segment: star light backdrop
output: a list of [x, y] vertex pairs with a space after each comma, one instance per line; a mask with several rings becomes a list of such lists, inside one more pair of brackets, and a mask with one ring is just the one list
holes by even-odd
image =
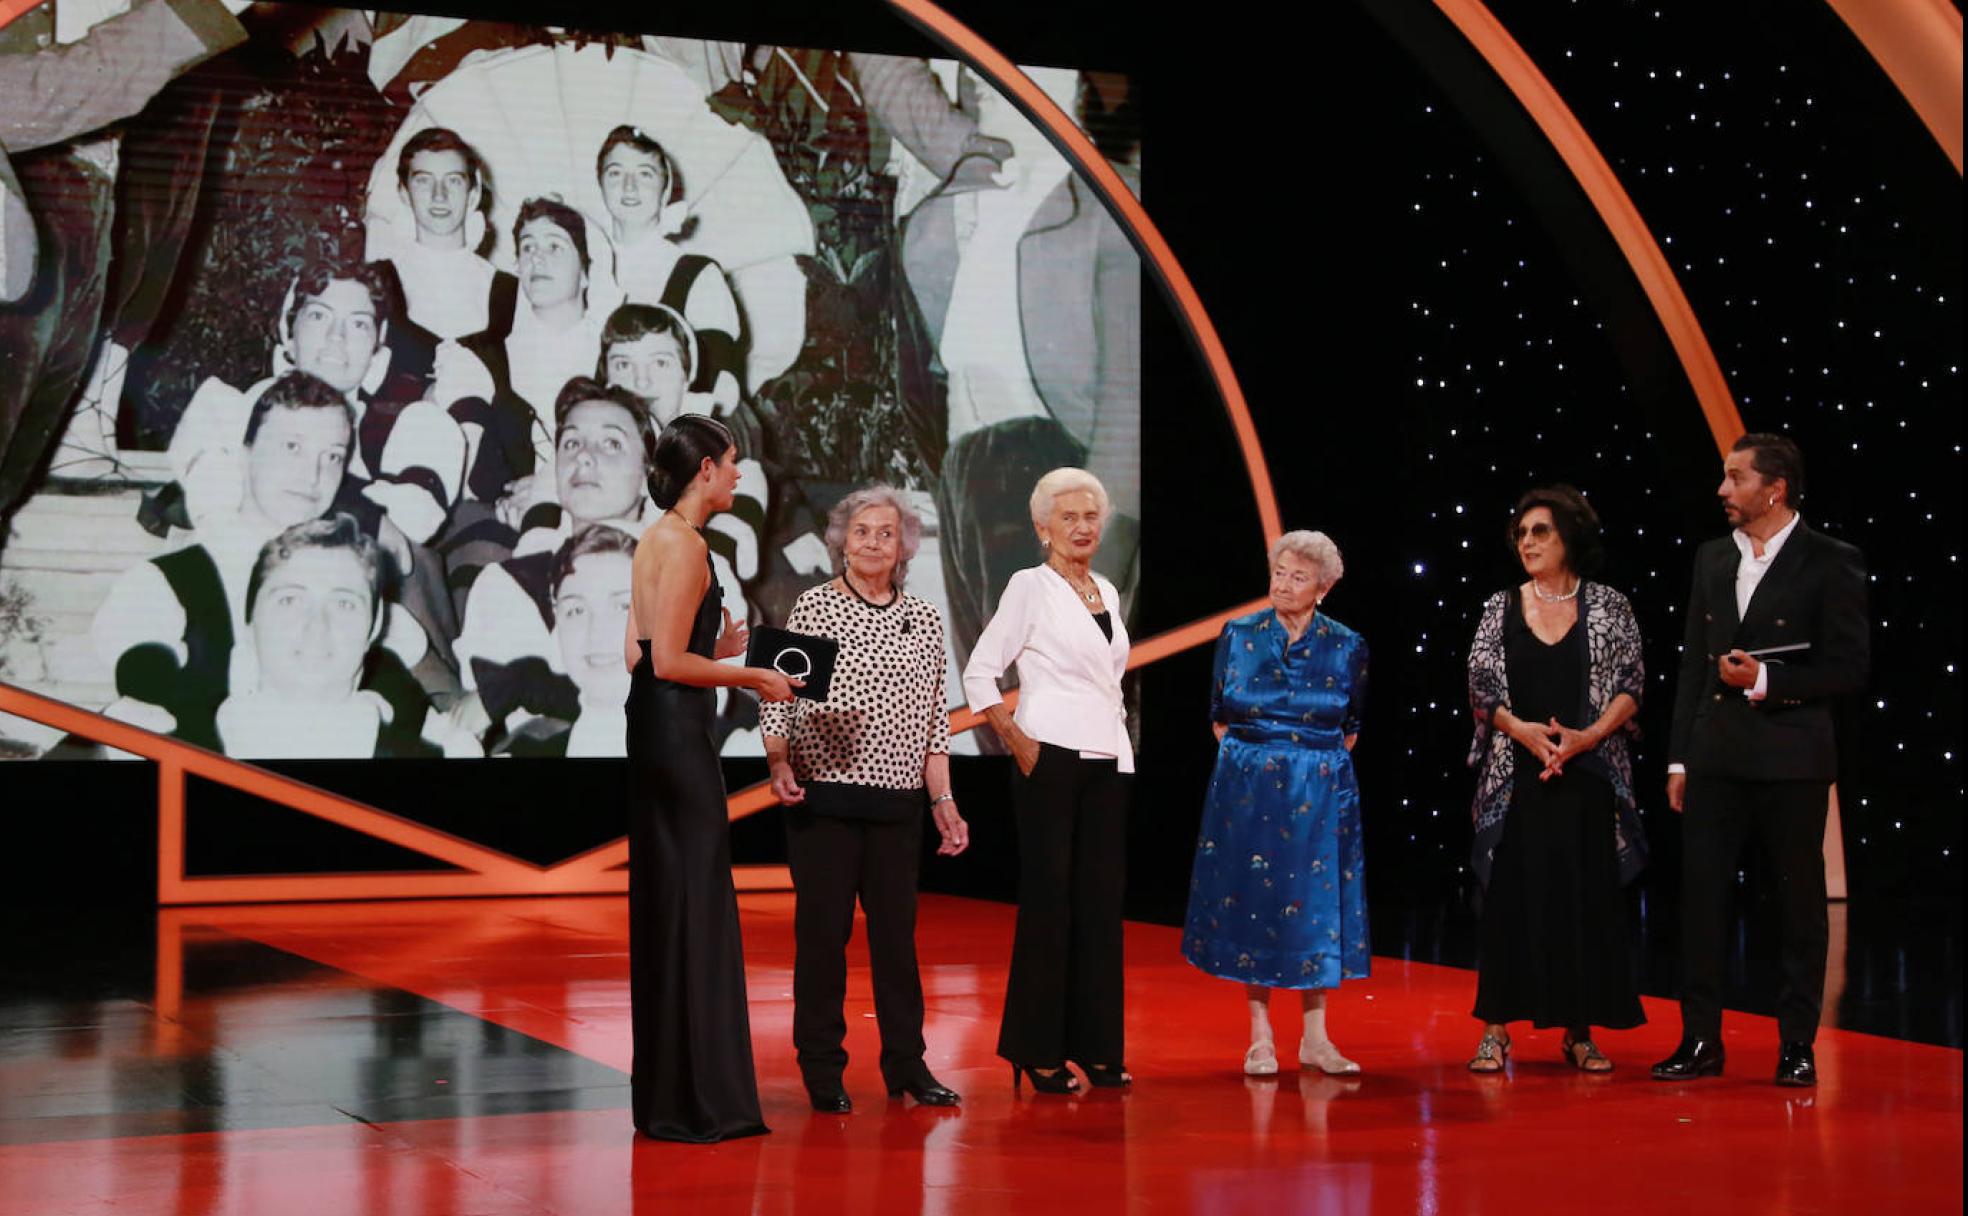
[[[1373, 648], [1371, 705], [1358, 755], [1367, 807], [1369, 878], [1383, 908], [1465, 885], [1471, 789], [1464, 662], [1483, 598], [1522, 577], [1502, 538], [1515, 497], [1528, 486], [1562, 480], [1584, 489], [1603, 518], [1609, 550], [1604, 580], [1631, 596], [1647, 639], [1648, 689], [1637, 778], [1656, 848], [1649, 886], [1674, 885], [1679, 831], [1660, 790], [1693, 547], [1725, 530], [1713, 493], [1721, 465], [1684, 373], [1601, 225], [1581, 224], [1578, 186], [1539, 170], [1523, 113], [1462, 62], [1473, 57], [1428, 5], [1333, 7], [1321, 31], [1347, 54], [1323, 61], [1316, 85], [1288, 73], [1237, 82], [1243, 107], [1311, 110], [1312, 177], [1252, 203], [1244, 231], [1332, 233], [1263, 267], [1235, 260], [1266, 240], [1211, 241], [1219, 215], [1160, 212], [1228, 338], [1279, 483], [1286, 527], [1324, 528], [1344, 549], [1349, 571], [1327, 607], [1366, 634]], [[1897, 892], [1956, 899], [1960, 836], [1961, 444], [1960, 178], [1881, 69], [1823, 5], [1496, 4], [1493, 10], [1567, 102], [1633, 199], [1688, 294], [1748, 428], [1791, 433], [1807, 453], [1806, 518], [1865, 550], [1872, 578], [1874, 681], [1855, 721], [1843, 821], [1855, 898]], [[1157, 109], [1149, 92], [1147, 198], [1207, 170], [1189, 138], [1210, 119]], [[1163, 698], [1207, 674], [1202, 661], [1149, 678]], [[1256, 132], [1207, 153], [1219, 163], [1264, 142]], [[1262, 567], [1249, 560], [1236, 584], [1261, 593]], [[1175, 783], [1154, 782], [1148, 803], [1176, 800]], [[1149, 485], [1174, 475], [1150, 448]]]
[[[1867, 874], [1952, 873], [1960, 822], [1961, 275], [1958, 177], [1892, 86], [1828, 7], [1499, 3], [1492, 7], [1583, 121], [1661, 243], [1715, 350], [1749, 429], [1788, 432], [1807, 452], [1806, 519], [1866, 551], [1872, 580], [1874, 680], [1858, 718], [1862, 737], [1846, 810], [1847, 846]], [[1696, 486], [1675, 485], [1676, 462], [1662, 460], [1664, 436], [1633, 403], [1604, 332], [1548, 242], [1442, 100], [1423, 97], [1409, 130], [1432, 154], [1417, 158], [1410, 261], [1399, 276], [1413, 285], [1409, 465], [1422, 470], [1412, 535], [1440, 538], [1414, 550], [1414, 581], [1435, 613], [1411, 612], [1415, 680], [1402, 682], [1400, 715], [1465, 714], [1449, 692], [1483, 594], [1511, 573], [1499, 539], [1513, 488], [1566, 479], [1586, 490], [1603, 517], [1611, 554], [1605, 578], [1632, 596], [1648, 640], [1647, 773], [1660, 771], [1693, 547], [1724, 527], [1709, 496], [1716, 465], [1696, 460]], [[1447, 787], [1400, 792], [1407, 805], [1461, 809], [1462, 771], [1437, 749], [1403, 768]], [[1646, 778], [1649, 819], [1662, 818], [1658, 782]]]
[[[1563, 11], [1514, 1], [1496, 6], [1563, 94], [1577, 97], [1581, 116], [1659, 236], [1709, 334], [1750, 429], [1790, 432], [1807, 451], [1806, 518], [1866, 550], [1872, 580], [1873, 686], [1861, 710], [1858, 764], [1845, 835], [1862, 868], [1902, 874], [1910, 864], [1936, 879], [1956, 875], [1961, 813], [1961, 263], [1960, 180], [1889, 80], [1827, 5], [1569, 5]], [[1683, 547], [1716, 529], [1683, 524], [1631, 549], [1672, 575], [1663, 591], [1686, 594]], [[1673, 600], [1647, 606], [1657, 670], [1672, 659]]]

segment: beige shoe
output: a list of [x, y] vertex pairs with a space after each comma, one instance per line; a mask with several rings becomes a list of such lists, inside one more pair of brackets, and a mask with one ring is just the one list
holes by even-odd
[[1278, 1062], [1273, 1043], [1268, 1040], [1253, 1043], [1247, 1051], [1243, 1067], [1244, 1073], [1249, 1076], [1272, 1076], [1278, 1073]]
[[1315, 1067], [1325, 1074], [1335, 1076], [1358, 1075], [1362, 1070], [1357, 1063], [1341, 1055], [1329, 1041], [1316, 1043], [1302, 1042], [1299, 1057], [1301, 1065], [1308, 1068]]

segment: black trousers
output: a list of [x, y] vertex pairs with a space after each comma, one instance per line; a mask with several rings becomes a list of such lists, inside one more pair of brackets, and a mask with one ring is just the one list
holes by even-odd
[[793, 1038], [801, 1070], [809, 1086], [837, 1084], [847, 1062], [843, 1008], [846, 986], [846, 956], [857, 896], [865, 914], [874, 1002], [881, 1040], [880, 1070], [890, 1085], [916, 1079], [924, 1068], [924, 1001], [914, 940], [921, 826], [920, 814], [895, 822], [792, 811], [787, 816], [788, 859], [796, 894]]
[[1728, 939], [1727, 912], [1745, 839], [1753, 834], [1759, 841], [1778, 884], [1782, 971], [1776, 1011], [1781, 1041], [1812, 1042], [1821, 1014], [1829, 934], [1822, 846], [1827, 822], [1829, 783], [1820, 780], [1746, 781], [1689, 775], [1687, 783], [1683, 829], [1682, 947], [1684, 974], [1681, 1004], [1685, 1037], [1714, 1040], [1719, 1037]]
[[1125, 881], [1125, 819], [1130, 781], [1113, 760], [1086, 760], [1070, 750], [1046, 744], [1031, 776], [1013, 775], [1020, 862], [1019, 903], [998, 1055], [1018, 1064], [1048, 1068], [1069, 1059], [1098, 1067], [1124, 1063], [1122, 910]]

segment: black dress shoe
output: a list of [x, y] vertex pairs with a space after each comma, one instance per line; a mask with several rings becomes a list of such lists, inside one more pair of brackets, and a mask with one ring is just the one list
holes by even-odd
[[1817, 1084], [1813, 1046], [1807, 1042], [1789, 1041], [1781, 1044], [1779, 1058], [1774, 1079], [1776, 1085], [1789, 1087], [1811, 1087]]
[[813, 1110], [820, 1113], [839, 1114], [852, 1113], [852, 1100], [838, 1083], [831, 1086], [808, 1086], [809, 1099]]
[[961, 1101], [960, 1095], [946, 1087], [925, 1071], [918, 1077], [904, 1081], [891, 1081], [888, 1089], [889, 1097], [896, 1098], [906, 1094], [921, 1105], [942, 1107], [957, 1106]]
[[1724, 1064], [1724, 1049], [1718, 1041], [1701, 1039], [1684, 1039], [1672, 1056], [1652, 1066], [1651, 1075], [1656, 1080], [1686, 1080], [1706, 1076], [1721, 1076]]

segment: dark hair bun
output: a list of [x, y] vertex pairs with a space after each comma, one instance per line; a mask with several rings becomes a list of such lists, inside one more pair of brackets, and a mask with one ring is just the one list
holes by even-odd
[[669, 423], [656, 441], [647, 479], [649, 496], [664, 511], [673, 508], [696, 477], [705, 458], [717, 463], [735, 444], [731, 433], [721, 422], [704, 415], [682, 414]]

